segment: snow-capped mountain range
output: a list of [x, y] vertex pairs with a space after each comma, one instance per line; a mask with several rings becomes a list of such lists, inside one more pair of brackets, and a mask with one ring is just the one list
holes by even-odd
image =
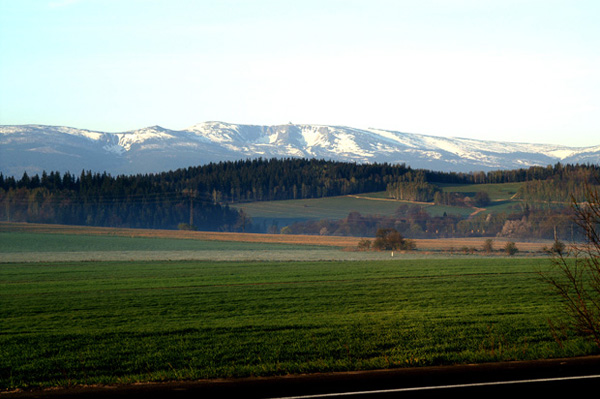
[[25, 171], [30, 175], [53, 171], [79, 173], [83, 170], [97, 172], [107, 172], [113, 175], [124, 174], [154, 173], [214, 162], [259, 158], [282, 158], [299, 157], [363, 163], [404, 163], [414, 169], [423, 169], [465, 172], [517, 169], [536, 165], [545, 166], [557, 163], [600, 163], [600, 146], [578, 148], [555, 145], [516, 143], [458, 138], [447, 138], [377, 129], [360, 129], [340, 126], [306, 125], [291, 124], [272, 126], [243, 125], [218, 122], [204, 122], [182, 130], [171, 130], [156, 126], [120, 133], [110, 133], [65, 127], [34, 125], [0, 126], [0, 171], [6, 176], [20, 177]]

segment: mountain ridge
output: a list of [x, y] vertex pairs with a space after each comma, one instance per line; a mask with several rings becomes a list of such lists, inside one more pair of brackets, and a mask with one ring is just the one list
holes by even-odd
[[344, 126], [309, 124], [261, 125], [238, 124], [216, 121], [200, 122], [182, 130], [173, 130], [156, 125], [124, 132], [111, 133], [63, 126], [31, 125], [0, 125], [0, 171], [6, 175], [38, 174], [45, 170], [78, 173], [82, 170], [120, 174], [154, 173], [215, 162], [255, 158], [274, 158], [297, 157], [361, 163], [404, 163], [415, 169], [444, 170], [458, 172], [472, 172], [545, 166], [556, 163], [600, 163], [600, 145], [588, 147], [571, 147], [563, 145], [520, 143], [453, 137], [452, 138], [373, 128], [362, 129]]

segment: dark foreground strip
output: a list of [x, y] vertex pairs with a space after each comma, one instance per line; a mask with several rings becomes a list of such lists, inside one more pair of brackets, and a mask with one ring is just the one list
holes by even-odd
[[569, 381], [575, 380], [594, 379], [600, 378], [600, 375], [591, 375], [589, 376], [561, 377], [557, 378], [551, 378], [535, 379], [508, 381], [489, 382], [449, 385], [416, 387], [367, 391], [347, 392], [297, 396], [290, 396], [274, 398], [269, 399], [304, 399], [321, 398], [365, 395], [384, 394], [395, 393], [447, 389], [494, 386], [518, 384]]

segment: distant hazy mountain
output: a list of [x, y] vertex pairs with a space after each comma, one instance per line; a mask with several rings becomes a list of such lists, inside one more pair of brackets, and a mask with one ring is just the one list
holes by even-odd
[[34, 125], [0, 126], [0, 171], [6, 176], [20, 177], [25, 170], [30, 175], [53, 171], [79, 173], [83, 170], [97, 172], [107, 172], [113, 175], [159, 172], [214, 162], [255, 158], [280, 158], [299, 157], [363, 163], [404, 163], [413, 168], [450, 171], [486, 171], [498, 169], [514, 169], [538, 165], [544, 166], [557, 163], [600, 163], [600, 146], [577, 148], [563, 146], [486, 141], [460, 138], [447, 138], [374, 129], [358, 129], [349, 127], [293, 124], [274, 126], [241, 125], [218, 122], [204, 122], [183, 130], [171, 130], [156, 126], [120, 133], [110, 133], [63, 127]]

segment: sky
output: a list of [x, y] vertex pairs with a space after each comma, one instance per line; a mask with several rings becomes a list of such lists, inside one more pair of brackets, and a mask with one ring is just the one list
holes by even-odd
[[201, 122], [214, 121], [256, 125], [299, 124], [343, 125], [358, 128], [374, 128], [447, 137], [582, 146], [600, 145], [600, 0], [591, 0], [223, 0], [0, 0], [0, 125], [47, 124], [111, 132], [122, 132], [155, 125], [180, 130]]

